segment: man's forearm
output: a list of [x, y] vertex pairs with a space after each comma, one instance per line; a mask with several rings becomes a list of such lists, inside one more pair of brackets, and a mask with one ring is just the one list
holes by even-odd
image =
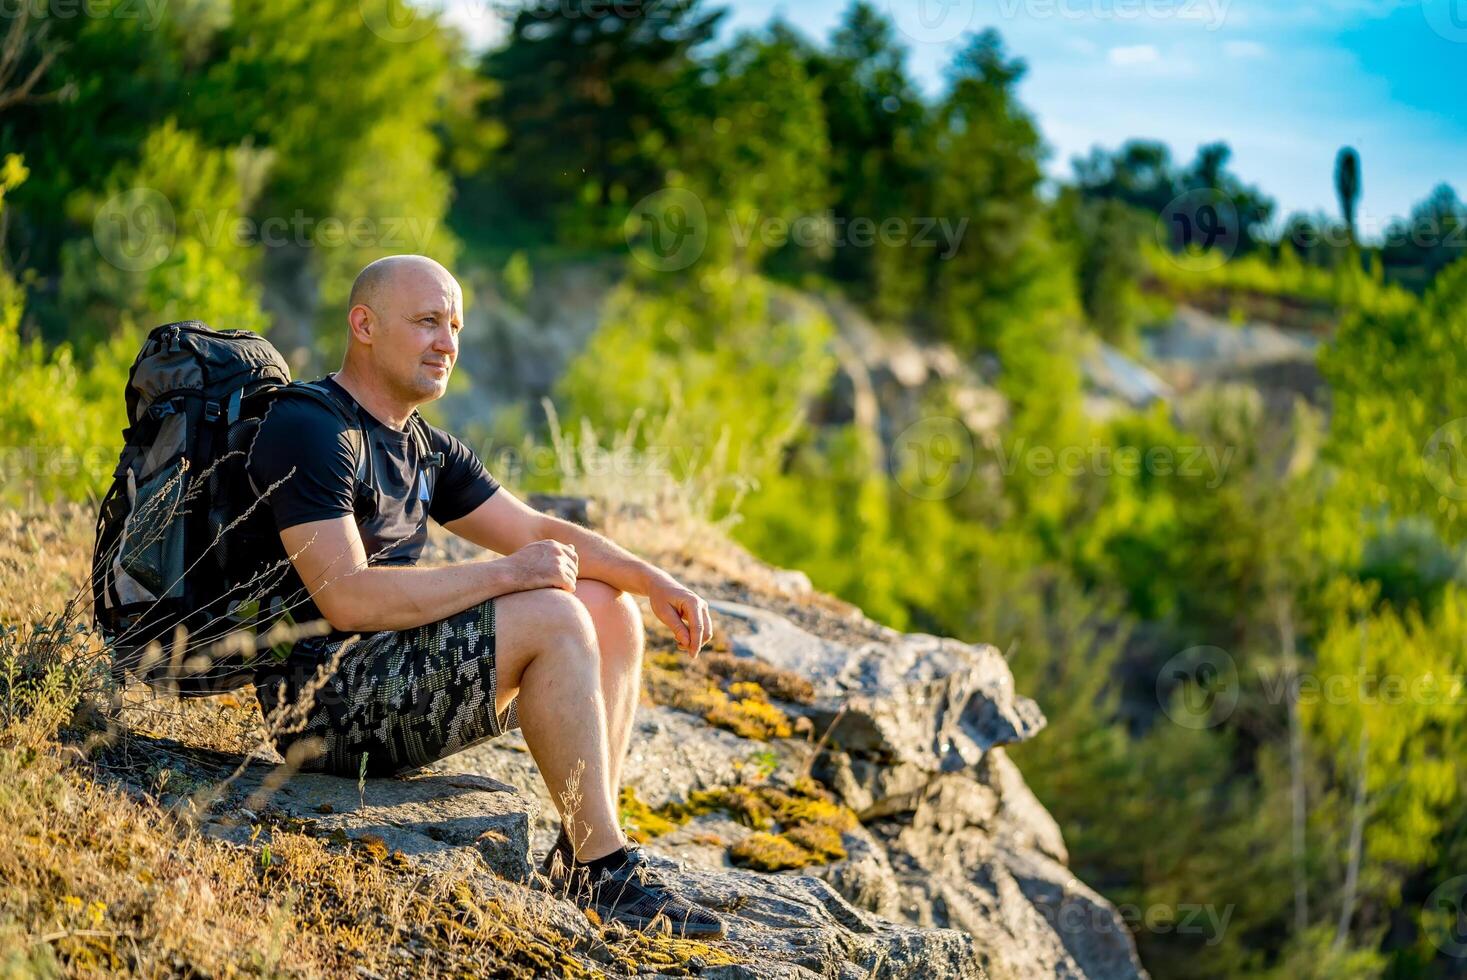
[[546, 515], [544, 519], [544, 536], [574, 546], [579, 562], [579, 577], [599, 580], [618, 589], [638, 595], [648, 595], [654, 582], [659, 578], [671, 578], [665, 572], [648, 562], [639, 558], [602, 535], [569, 521]]
[[346, 588], [340, 595], [342, 608], [333, 609], [332, 625], [338, 629], [360, 632], [408, 629], [439, 620], [492, 598], [521, 590], [523, 586], [515, 581], [512, 567], [502, 559], [484, 559], [440, 567], [378, 566], [360, 569], [341, 582]]

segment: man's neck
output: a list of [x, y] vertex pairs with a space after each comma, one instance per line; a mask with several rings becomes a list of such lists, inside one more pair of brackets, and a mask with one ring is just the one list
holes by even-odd
[[348, 363], [339, 371], [329, 376], [339, 385], [369, 413], [380, 422], [398, 430], [406, 430], [409, 418], [417, 405], [399, 400], [379, 385], [373, 383], [371, 378], [353, 371]]

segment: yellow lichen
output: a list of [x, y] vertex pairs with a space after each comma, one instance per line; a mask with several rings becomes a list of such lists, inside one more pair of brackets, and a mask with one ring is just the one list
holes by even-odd
[[736, 864], [766, 871], [796, 868], [843, 859], [846, 855], [841, 835], [859, 825], [855, 813], [839, 803], [814, 780], [802, 777], [789, 787], [741, 784], [696, 791], [686, 801], [659, 808], [656, 813], [680, 822], [697, 815], [721, 811], [757, 832], [729, 847], [730, 859]]
[[[708, 668], [677, 654], [665, 652], [655, 652], [649, 655], [644, 676], [644, 688], [653, 702], [697, 714], [716, 727], [732, 731], [742, 737], [763, 741], [773, 738], [787, 738], [797, 731], [808, 731], [807, 719], [791, 720], [785, 712], [771, 702], [765, 688], [759, 683], [746, 677], [734, 679], [725, 690]], [[803, 698], [805, 693], [790, 681], [782, 679], [780, 689], [789, 693], [790, 698]]]
[[619, 798], [619, 812], [622, 826], [627, 837], [637, 843], [644, 843], [653, 838], [669, 833], [688, 819], [687, 815], [679, 816], [666, 810], [654, 810], [638, 797], [633, 786], [622, 786]]
[[782, 836], [763, 832], [756, 832], [733, 845], [729, 851], [731, 860], [737, 865], [768, 872], [799, 868], [811, 863], [809, 852]]

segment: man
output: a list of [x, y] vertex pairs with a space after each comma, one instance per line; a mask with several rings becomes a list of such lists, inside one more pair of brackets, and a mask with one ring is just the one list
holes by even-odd
[[[348, 349], [341, 370], [319, 384], [362, 421], [368, 445], [328, 407], [303, 396], [278, 398], [263, 420], [246, 464], [250, 480], [267, 499], [303, 596], [294, 620], [325, 619], [332, 634], [298, 643], [285, 662], [261, 672], [255, 687], [267, 714], [308, 694], [310, 710], [303, 727], [277, 740], [283, 754], [313, 744], [319, 751], [302, 765], [353, 777], [411, 770], [519, 726], [562, 817], [562, 830], [547, 862], [600, 917], [643, 929], [661, 914], [683, 935], [722, 936], [719, 918], [675, 894], [625, 842], [618, 824], [617, 795], [640, 693], [643, 628], [633, 594], [648, 596], [653, 612], [674, 631], [679, 647], [694, 657], [713, 632], [707, 603], [671, 576], [585, 528], [535, 511], [498, 484], [463, 442], [412, 417], [416, 407], [443, 396], [459, 350], [463, 300], [459, 283], [439, 264], [422, 256], [394, 256], [372, 263], [359, 274], [350, 296]], [[469, 542], [502, 554], [439, 568], [414, 568], [425, 546], [428, 517]], [[368, 452], [376, 499], [363, 499], [362, 452]], [[318, 666], [334, 662], [324, 686], [310, 691]]]

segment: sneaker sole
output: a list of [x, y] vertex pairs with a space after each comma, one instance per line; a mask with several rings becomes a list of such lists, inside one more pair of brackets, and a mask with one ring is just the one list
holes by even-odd
[[606, 918], [638, 931], [645, 931], [655, 922], [659, 920], [668, 922], [674, 934], [683, 938], [696, 938], [703, 939], [725, 937], [725, 927], [721, 925], [713, 926], [705, 926], [690, 924], [679, 924], [665, 916], [650, 918], [640, 916], [620, 915]]

